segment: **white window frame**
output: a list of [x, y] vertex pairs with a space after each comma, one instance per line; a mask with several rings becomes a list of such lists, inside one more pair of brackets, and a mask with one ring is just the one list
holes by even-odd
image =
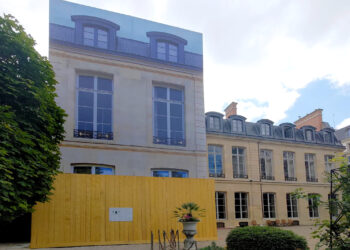
[[[287, 212], [287, 217], [290, 218], [298, 218], [298, 201], [291, 193], [287, 193], [286, 196]], [[289, 208], [291, 212], [291, 216], [288, 215], [288, 210]], [[295, 206], [296, 210], [295, 212], [294, 208]], [[295, 205], [294, 203], [295, 201]]]
[[[268, 192], [264, 192], [266, 193], [263, 193], [263, 199], [264, 199], [264, 194], [266, 194], [267, 196], [267, 206], [264, 205], [265, 204], [264, 200], [263, 201], [263, 218], [268, 219], [276, 218], [276, 194], [274, 193]], [[267, 209], [268, 217], [265, 217], [265, 207], [267, 207]], [[274, 202], [273, 205], [271, 203], [271, 194], [273, 197]], [[272, 206], [273, 206], [274, 217], [272, 217]]]
[[[185, 89], [180, 87], [165, 86], [163, 85], [154, 84], [152, 88], [153, 88], [153, 98], [152, 102], [153, 106], [153, 114], [152, 118], [153, 122], [153, 136], [158, 137], [157, 135], [156, 126], [155, 115], [156, 117], [155, 108], [155, 103], [156, 101], [165, 102], [167, 107], [167, 143], [164, 145], [175, 145], [180, 146], [180, 144], [171, 144], [171, 139], [172, 141], [171, 134], [170, 123], [171, 119], [170, 112], [170, 105], [173, 104], [181, 104], [182, 106], [182, 129], [183, 135], [181, 139], [184, 141], [186, 137], [185, 118]], [[182, 92], [182, 101], [180, 101], [170, 100], [170, 89], [172, 89], [177, 90]], [[167, 98], [165, 99], [156, 98], [155, 89], [156, 87], [165, 88], [167, 91]]]
[[267, 123], [262, 123], [261, 126], [261, 135], [266, 136], [271, 136], [271, 125]]
[[71, 173], [75, 174], [79, 174], [78, 173], [74, 173], [74, 168], [77, 167], [87, 167], [85, 168], [91, 167], [91, 175], [95, 175], [96, 173], [96, 167], [107, 168], [112, 169], [112, 174], [110, 175], [115, 175], [115, 168], [114, 166], [110, 166], [95, 164], [73, 164], [75, 165], [71, 165]]
[[[222, 174], [224, 174], [223, 157], [223, 146], [219, 145], [215, 145], [209, 144], [208, 147], [208, 171], [210, 170], [209, 165], [209, 154], [212, 154], [214, 158], [214, 163], [215, 175]], [[222, 167], [221, 173], [218, 173], [217, 169], [216, 160], [218, 153], [217, 155], [216, 148], [221, 148], [221, 169]], [[209, 152], [209, 147], [213, 147], [214, 148], [214, 152]], [[214, 177], [219, 177], [217, 176], [216, 176]]]
[[[273, 160], [273, 151], [268, 149], [261, 149], [260, 152], [260, 165], [263, 158], [265, 165], [265, 176], [268, 177], [274, 177]], [[268, 158], [268, 153], [269, 153], [271, 157], [270, 158], [270, 163], [272, 163], [268, 166], [267, 162]], [[263, 177], [263, 173], [262, 168], [261, 170], [261, 174]], [[269, 171], [266, 170], [269, 169]], [[261, 166], [259, 167], [261, 168]]]
[[239, 119], [232, 119], [231, 124], [231, 131], [233, 132], [237, 132], [242, 133], [243, 131], [243, 121]]
[[[235, 192], [234, 195], [234, 199], [235, 205], [234, 203], [235, 209], [235, 219], [248, 219], [249, 217], [249, 203], [248, 205], [249, 199], [248, 201], [249, 194], [246, 192]], [[239, 204], [236, 203], [237, 199], [236, 198], [236, 194], [238, 194], [239, 198], [238, 197]], [[246, 201], [246, 205], [244, 205], [242, 204], [244, 199]], [[236, 210], [237, 207], [239, 207], [239, 211]], [[243, 216], [244, 213], [246, 213], [246, 217]], [[237, 213], [239, 213], [239, 217], [237, 217]], [[245, 197], [242, 196], [246, 195], [245, 196]]]
[[[316, 155], [311, 153], [305, 153], [304, 157], [305, 163], [305, 164], [306, 177], [307, 181], [309, 176], [309, 179], [316, 179], [316, 168], [315, 161]], [[307, 167], [308, 164], [308, 169]]]
[[[234, 146], [233, 145], [232, 150], [233, 151], [234, 148], [236, 152], [234, 153], [232, 152], [232, 162], [233, 172], [234, 178], [246, 178], [241, 176], [247, 176], [246, 161], [245, 152], [245, 148], [236, 146]], [[243, 172], [241, 172], [240, 167], [240, 155], [243, 159]], [[241, 154], [239, 153], [239, 149], [243, 149], [243, 153]], [[235, 163], [233, 159], [234, 155], [236, 157], [236, 161]], [[235, 171], [235, 167], [236, 165], [236, 170], [238, 171]]]
[[305, 132], [305, 137], [306, 141], [314, 141], [314, 137], [313, 132], [311, 129], [306, 129]]
[[[86, 74], [81, 73], [83, 74], [77, 74], [76, 81], [76, 97], [75, 114], [76, 112], [75, 121], [75, 129], [79, 129], [78, 123], [79, 121], [79, 102], [78, 104], [79, 97], [79, 93], [80, 89], [81, 91], [93, 93], [94, 106], [93, 107], [93, 132], [97, 131], [97, 98], [98, 94], [109, 94], [112, 96], [111, 117], [111, 133], [113, 133], [113, 98], [114, 88], [113, 79], [108, 77], [96, 75]], [[93, 77], [94, 81], [94, 88], [93, 90], [85, 88], [80, 88], [79, 85], [79, 76]], [[98, 85], [97, 87], [98, 78], [102, 78], [111, 80], [111, 91], [99, 90], [97, 89]]]
[[[157, 177], [153, 175], [153, 172], [156, 171], [167, 171], [169, 175], [169, 176], [163, 178], [189, 178], [189, 171], [184, 169], [174, 169], [158, 168], [160, 169], [156, 168], [158, 169], [151, 169], [151, 176], [153, 177]], [[185, 172], [187, 173], [187, 177], [175, 177], [173, 176], [173, 172]]]
[[[104, 49], [108, 49], [109, 35], [109, 34], [108, 30], [94, 26], [95, 25], [84, 25], [83, 28], [83, 44], [86, 46], [94, 47]], [[90, 39], [88, 40], [92, 40], [93, 45], [88, 45], [90, 44], [85, 43], [85, 28], [89, 28], [93, 30], [93, 39], [88, 38]], [[105, 32], [106, 34], [106, 41], [101, 41], [99, 40], [100, 36], [99, 31]], [[106, 46], [99, 46], [99, 42], [102, 42], [106, 44]]]
[[[219, 120], [222, 120], [218, 117], [214, 116], [209, 116], [209, 127], [210, 129], [219, 130], [221, 126], [220, 125], [221, 121]], [[217, 123], [214, 122], [217, 121]]]
[[[170, 42], [166, 40], [157, 40], [156, 43], [156, 55], [157, 59], [174, 63], [178, 63], [179, 59], [179, 48], [177, 44]], [[164, 44], [164, 52], [160, 53], [159, 54], [159, 49], [158, 45], [160, 44]], [[170, 55], [170, 51], [172, 50], [175, 51], [174, 48], [176, 48], [176, 56], [174, 55]], [[164, 58], [162, 58], [158, 55], [160, 54], [164, 54]], [[171, 47], [172, 45], [172, 49]]]
[[[227, 218], [226, 213], [226, 192], [224, 192], [216, 191], [215, 194], [215, 199], [216, 215], [216, 219], [219, 220], [225, 220]], [[219, 206], [219, 196], [218, 198], [219, 193], [224, 195], [223, 199], [224, 215], [224, 217], [222, 218], [218, 218], [220, 217], [219, 208], [218, 210]]]
[[[295, 178], [295, 153], [293, 152], [287, 151], [283, 151], [283, 167], [284, 169], [284, 164], [285, 160], [287, 161], [287, 165], [288, 175], [287, 177], [291, 178]], [[285, 169], [284, 170], [285, 172]], [[285, 176], [285, 173], [284, 174]]]
[[[314, 204], [314, 197], [308, 197], [308, 201], [309, 217], [312, 218], [319, 218], [319, 206], [315, 207], [313, 206]], [[315, 195], [313, 194], [308, 194], [311, 195]], [[314, 215], [317, 214], [316, 216]]]
[[332, 160], [334, 157], [334, 155], [324, 155], [325, 165], [325, 171], [329, 173], [330, 173], [330, 170], [334, 168], [334, 162], [333, 164]]

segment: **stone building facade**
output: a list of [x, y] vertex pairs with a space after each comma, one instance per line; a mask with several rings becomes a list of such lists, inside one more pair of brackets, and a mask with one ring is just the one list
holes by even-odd
[[148, 176], [186, 177], [207, 178], [205, 122], [204, 110], [203, 85], [202, 34], [133, 17], [59, 0], [50, 0], [50, 30], [49, 59], [56, 74], [57, 86], [57, 102], [68, 114], [65, 124], [65, 138], [61, 145], [61, 171], [68, 173], [81, 173]]
[[[265, 224], [269, 221], [280, 223], [286, 223], [291, 222], [302, 225], [312, 225], [316, 219], [325, 219], [329, 216], [327, 210], [321, 207], [314, 209], [309, 205], [313, 203], [313, 199], [294, 199], [290, 194], [300, 187], [308, 194], [320, 194], [323, 200], [327, 199], [329, 191], [329, 184], [326, 179], [325, 173], [335, 166], [330, 161], [335, 154], [342, 151], [343, 147], [334, 135], [334, 129], [328, 128], [317, 131], [313, 126], [304, 126], [299, 129], [292, 123], [285, 123], [275, 126], [271, 120], [263, 119], [255, 123], [247, 122], [246, 118], [231, 112], [227, 114], [225, 119], [223, 114], [209, 111], [206, 115], [206, 122], [208, 153], [208, 166], [210, 178], [215, 178], [216, 190], [217, 221], [219, 226], [234, 227], [243, 222], [250, 224]], [[228, 107], [226, 111], [238, 110], [235, 107]], [[236, 102], [230, 104], [236, 106]]]

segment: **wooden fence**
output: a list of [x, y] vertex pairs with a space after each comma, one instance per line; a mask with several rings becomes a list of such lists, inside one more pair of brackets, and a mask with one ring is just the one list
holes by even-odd
[[[215, 197], [214, 180], [185, 178], [167, 178], [128, 176], [118, 176], [71, 174], [60, 174], [53, 185], [55, 189], [49, 202], [36, 205], [35, 210], [32, 216], [31, 248], [95, 245], [128, 244], [149, 243], [151, 238], [151, 230], [155, 233], [159, 230], [166, 230], [177, 229], [182, 230], [182, 226], [173, 215], [173, 209], [185, 202], [194, 202], [206, 209], [206, 215], [198, 225], [198, 231], [197, 240], [216, 240], [217, 236], [215, 213]], [[133, 208], [133, 221], [109, 221], [109, 208]]]

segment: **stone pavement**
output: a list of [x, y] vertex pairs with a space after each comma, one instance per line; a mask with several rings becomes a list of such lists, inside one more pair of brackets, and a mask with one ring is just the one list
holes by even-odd
[[[96, 250], [150, 250], [150, 244], [141, 244], [137, 245], [121, 245], [99, 246], [72, 247], [60, 248], [41, 248], [48, 250]], [[283, 229], [290, 230], [302, 236], [306, 237], [310, 249], [314, 249], [316, 244], [317, 244], [318, 240], [311, 237], [311, 233], [315, 230], [315, 226], [293, 226], [291, 227], [280, 227]], [[18, 250], [29, 249], [29, 243], [17, 243], [1, 244], [0, 242], [0, 250]], [[227, 235], [231, 229], [218, 229], [218, 239], [216, 242], [218, 246], [226, 246], [225, 241]], [[207, 246], [212, 242], [208, 241], [206, 242], [199, 242], [198, 245], [199, 248]], [[158, 250], [159, 249], [157, 244], [154, 245], [154, 250]]]

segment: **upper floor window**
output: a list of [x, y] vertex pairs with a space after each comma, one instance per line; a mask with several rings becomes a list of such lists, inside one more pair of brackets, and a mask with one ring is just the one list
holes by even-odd
[[219, 130], [220, 128], [220, 119], [219, 117], [211, 116], [209, 118], [209, 128]]
[[215, 192], [215, 196], [216, 214], [216, 219], [226, 219], [226, 193], [222, 192]]
[[332, 143], [332, 133], [327, 131], [328, 132], [324, 132], [324, 139], [325, 143]]
[[157, 58], [161, 60], [165, 60], [173, 62], [177, 62], [178, 60], [178, 49], [177, 45], [165, 42], [159, 42], [161, 41], [157, 42]]
[[272, 152], [271, 150], [267, 150], [264, 149], [260, 150], [260, 158], [261, 174], [261, 178], [267, 180], [274, 180], [273, 170], [272, 161]]
[[297, 179], [295, 176], [294, 156], [294, 152], [285, 152], [287, 151], [283, 152], [283, 156], [284, 172], [285, 180], [288, 181], [296, 181]]
[[315, 155], [313, 154], [305, 154], [305, 163], [306, 177], [306, 181], [309, 182], [317, 182], [318, 180], [316, 179], [315, 162]]
[[88, 174], [105, 175], [114, 175], [114, 168], [112, 167], [107, 166], [89, 165], [75, 165], [73, 166], [72, 167], [73, 173], [78, 174]]
[[208, 145], [208, 158], [209, 172], [209, 176], [212, 177], [224, 177], [223, 169], [222, 164], [222, 146], [210, 145]]
[[234, 119], [233, 118], [231, 125], [232, 132], [243, 132], [243, 122], [242, 120]]
[[235, 218], [237, 219], [248, 218], [248, 193], [241, 192], [237, 192], [236, 194], [235, 192]]
[[271, 134], [271, 128], [270, 124], [264, 123], [262, 123], [261, 126], [261, 135], [268, 136], [272, 135]]
[[172, 145], [185, 146], [185, 139], [184, 128], [185, 124], [184, 117], [184, 93], [182, 89], [178, 89], [167, 87], [155, 86], [153, 89], [153, 106], [154, 134], [154, 138], [153, 142], [157, 144], [165, 144]]
[[308, 200], [309, 216], [311, 218], [315, 218], [319, 217], [318, 204], [318, 200], [316, 196], [318, 194], [308, 194]]
[[245, 154], [245, 149], [240, 147], [232, 147], [232, 155], [233, 173], [233, 177], [236, 178], [248, 178], [247, 174], [246, 173]]
[[307, 141], [313, 141], [314, 140], [313, 137], [313, 131], [309, 129], [308, 128], [305, 132], [305, 137]]
[[107, 49], [108, 45], [108, 34], [106, 30], [101, 29], [93, 27], [87, 26], [84, 27], [83, 37], [83, 41], [84, 45]]
[[266, 218], [274, 218], [276, 217], [275, 206], [275, 194], [273, 193], [263, 193], [263, 217]]
[[334, 156], [332, 155], [326, 155], [324, 156], [325, 164], [325, 168], [326, 172], [330, 173], [330, 170], [333, 169], [333, 164], [334, 164], [332, 160], [333, 160]]
[[287, 206], [287, 210], [288, 218], [294, 218], [298, 217], [298, 204], [297, 200], [292, 194], [288, 193], [286, 195]]
[[113, 139], [112, 126], [112, 107], [113, 87], [111, 79], [96, 76], [82, 75], [78, 75], [77, 92], [77, 110], [76, 129], [74, 132], [75, 137], [103, 139], [107, 139], [109, 140]]
[[157, 170], [152, 170], [152, 176], [155, 177], [170, 177], [183, 178], [187, 178], [188, 176], [188, 171], [186, 170], [178, 170], [160, 169], [155, 169]]
[[293, 128], [291, 127], [285, 127], [283, 132], [284, 134], [284, 138], [293, 138], [294, 134], [293, 136]]

